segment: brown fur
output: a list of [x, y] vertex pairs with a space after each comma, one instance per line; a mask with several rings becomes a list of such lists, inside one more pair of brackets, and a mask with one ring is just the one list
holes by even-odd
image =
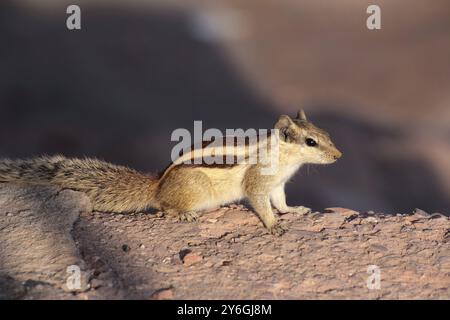
[[[123, 166], [118, 166], [94, 159], [69, 159], [62, 156], [42, 157], [24, 160], [0, 159], [0, 182], [16, 182], [36, 184], [49, 184], [85, 192], [90, 198], [93, 204], [94, 210], [110, 212], [130, 212], [146, 210], [151, 207], [178, 214], [183, 221], [190, 221], [195, 219], [199, 211], [247, 198], [264, 224], [272, 233], [280, 235], [284, 232], [284, 228], [278, 224], [272, 210], [272, 205], [281, 212], [290, 212], [305, 213], [310, 211], [306, 207], [287, 207], [284, 191], [284, 185], [302, 164], [309, 163], [327, 164], [335, 161], [342, 155], [334, 146], [327, 133], [308, 122], [302, 111], [295, 120], [283, 114], [275, 125], [280, 131], [278, 165], [272, 175], [263, 175], [261, 170], [268, 165], [260, 162], [254, 164], [245, 162], [230, 165], [187, 164], [180, 160], [195, 158], [191, 152], [169, 166], [160, 177], [144, 174]], [[248, 159], [251, 146], [240, 149], [235, 143], [232, 155], [241, 152], [243, 159]], [[258, 140], [254, 146], [255, 150], [259, 150], [269, 140]], [[225, 148], [217, 147], [217, 155], [229, 154]], [[305, 139], [313, 139], [318, 145], [309, 147]], [[204, 144], [202, 151], [206, 150], [208, 144]]]
[[158, 181], [156, 177], [143, 174], [123, 166], [118, 166], [102, 161], [94, 159], [69, 159], [62, 156], [44, 157], [20, 160], [12, 160], [6, 159], [0, 160], [0, 182], [19, 182], [33, 184], [45, 184], [54, 185], [83, 192], [89, 196], [94, 206], [94, 210], [110, 212], [130, 212], [144, 210], [154, 205], [154, 196]]

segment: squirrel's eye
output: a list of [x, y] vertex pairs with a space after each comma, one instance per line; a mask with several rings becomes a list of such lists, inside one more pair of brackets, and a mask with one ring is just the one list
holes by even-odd
[[308, 146], [312, 147], [317, 146], [317, 142], [313, 139], [311, 138], [307, 138], [305, 141]]

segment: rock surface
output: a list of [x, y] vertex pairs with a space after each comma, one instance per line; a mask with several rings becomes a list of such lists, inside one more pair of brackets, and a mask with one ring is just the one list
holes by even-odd
[[[235, 205], [203, 214], [198, 222], [184, 224], [157, 214], [141, 213], [127, 215], [92, 212], [87, 197], [79, 192], [38, 186], [0, 185], [0, 299], [249, 299], [450, 299], [450, 221], [448, 217], [419, 210], [409, 215], [389, 215], [378, 213], [360, 213], [346, 208], [330, 208], [321, 213], [314, 213], [304, 216], [284, 214], [280, 218], [290, 229], [283, 237], [275, 237], [267, 233], [255, 215], [243, 206]], [[368, 289], [369, 273], [376, 266], [380, 273], [380, 289]], [[71, 285], [70, 265], [80, 267], [80, 281], [75, 289]]]

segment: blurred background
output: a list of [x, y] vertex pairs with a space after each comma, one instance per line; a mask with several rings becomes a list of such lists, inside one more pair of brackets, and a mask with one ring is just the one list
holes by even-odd
[[[345, 156], [333, 166], [305, 166], [288, 187], [288, 198], [291, 205], [303, 204], [317, 210], [332, 206], [342, 206], [364, 211], [410, 212], [417, 207], [430, 212], [450, 213], [450, 1], [400, 0], [395, 1], [335, 0], [226, 0], [206, 1], [184, 0], [77, 0], [0, 0], [0, 157], [27, 157], [35, 155], [61, 153], [67, 156], [92, 156], [145, 171], [159, 171], [169, 163], [171, 148], [177, 143], [169, 141], [172, 130], [183, 127], [193, 131], [193, 120], [203, 120], [203, 128], [271, 128], [281, 113], [295, 113], [299, 107], [304, 107], [311, 121], [329, 132]], [[82, 31], [69, 31], [66, 27], [66, 9], [69, 4], [78, 4], [82, 11]], [[366, 28], [367, 6], [374, 3], [381, 7], [382, 30], [371, 31]]]

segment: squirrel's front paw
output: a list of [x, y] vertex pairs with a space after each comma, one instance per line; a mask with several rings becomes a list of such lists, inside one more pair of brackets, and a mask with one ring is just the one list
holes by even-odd
[[274, 235], [279, 236], [283, 235], [287, 230], [287, 228], [279, 223], [275, 223], [272, 227], [269, 228], [270, 233]]
[[197, 213], [190, 211], [188, 212], [180, 213], [179, 216], [179, 221], [184, 222], [193, 222], [197, 220], [199, 216], [198, 215]]
[[302, 206], [296, 206], [294, 207], [289, 207], [289, 208], [288, 212], [292, 212], [292, 213], [304, 215], [312, 212], [313, 211], [309, 208]]

